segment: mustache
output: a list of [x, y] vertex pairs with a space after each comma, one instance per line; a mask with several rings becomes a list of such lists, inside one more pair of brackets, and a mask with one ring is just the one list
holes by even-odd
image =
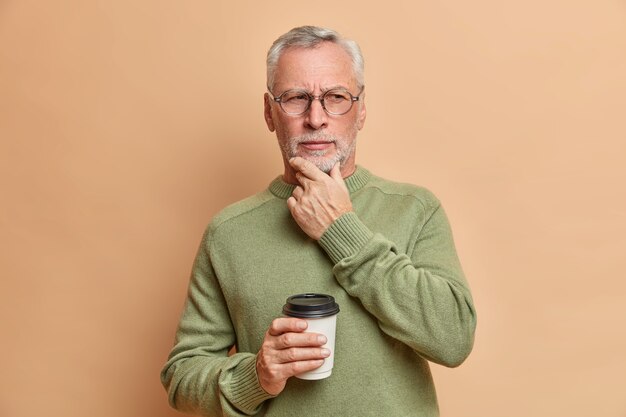
[[313, 132], [290, 138], [290, 142], [295, 145], [305, 142], [336, 142], [337, 140], [336, 136], [322, 132]]

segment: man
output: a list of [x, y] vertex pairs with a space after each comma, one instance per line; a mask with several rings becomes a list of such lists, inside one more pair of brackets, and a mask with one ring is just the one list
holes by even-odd
[[[366, 119], [362, 55], [356, 44], [325, 28], [299, 27], [278, 38], [267, 53], [268, 91], [265, 95], [265, 120], [270, 131], [275, 131], [284, 161], [284, 174], [272, 182], [267, 190], [224, 209], [213, 219], [204, 236], [192, 272], [187, 301], [170, 357], [161, 374], [173, 408], [208, 416], [438, 416], [438, 406], [428, 361], [457, 367], [472, 350], [476, 312], [457, 257], [447, 219], [437, 199], [425, 189], [384, 180], [355, 165], [355, 140]], [[338, 315], [334, 368], [331, 377], [313, 382], [292, 376], [320, 367], [328, 353], [323, 336], [306, 332], [306, 321], [281, 316], [281, 308], [288, 296], [309, 291], [333, 295], [342, 310]], [[234, 345], [237, 353], [228, 355]]]

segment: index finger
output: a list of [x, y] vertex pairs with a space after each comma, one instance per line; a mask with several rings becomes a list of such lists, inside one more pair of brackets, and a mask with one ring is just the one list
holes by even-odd
[[322, 181], [328, 178], [328, 175], [319, 169], [316, 165], [309, 161], [301, 157], [294, 157], [289, 160], [290, 165], [295, 169], [306, 177], [312, 180], [317, 181]]
[[288, 317], [284, 317], [280, 318], [274, 319], [268, 331], [269, 334], [273, 336], [278, 336], [285, 333], [290, 332], [302, 332], [306, 329], [308, 325], [306, 321], [301, 319]]

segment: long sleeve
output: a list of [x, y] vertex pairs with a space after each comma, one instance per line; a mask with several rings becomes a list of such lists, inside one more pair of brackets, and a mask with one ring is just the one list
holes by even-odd
[[443, 210], [438, 203], [424, 217], [424, 222], [413, 228], [409, 253], [402, 253], [395, 244], [379, 233], [372, 232], [354, 212], [345, 214], [335, 221], [324, 234], [319, 242], [334, 264], [333, 272], [340, 285], [353, 297], [358, 298], [364, 307], [377, 319], [379, 326], [385, 333], [409, 346], [421, 356], [436, 363], [451, 367], [460, 365], [469, 354], [473, 345], [476, 317], [469, 288], [466, 282], [456, 253], [450, 228]]
[[[428, 360], [454, 366], [462, 361], [471, 348], [475, 321], [471, 298], [456, 255], [447, 221], [435, 196], [423, 188], [387, 181], [359, 168], [346, 181], [355, 212], [339, 217], [317, 243], [309, 238], [294, 220], [286, 204], [294, 188], [277, 177], [264, 191], [227, 207], [214, 216], [201, 244], [192, 270], [186, 302], [173, 348], [161, 374], [171, 405], [178, 410], [195, 415], [240, 417], [244, 416], [271, 417], [298, 415], [304, 408], [309, 416], [438, 416], [437, 398]], [[319, 292], [333, 295], [341, 308], [337, 323], [334, 370], [331, 377], [316, 382], [290, 378], [281, 394], [272, 398], [260, 387], [255, 367], [255, 357], [273, 320], [281, 315], [281, 309], [288, 296], [305, 292]], [[227, 355], [234, 345], [239, 353]], [[366, 387], [353, 381], [368, 381]]]
[[265, 400], [271, 397], [259, 386], [255, 366], [255, 355], [251, 353], [237, 353], [229, 357], [228, 352], [235, 343], [235, 334], [226, 304], [211, 264], [210, 253], [210, 232], [206, 232], [194, 264], [186, 302], [176, 335], [176, 341], [168, 360], [161, 373], [161, 380], [167, 391], [171, 406], [179, 410], [205, 416], [247, 416], [256, 414]]

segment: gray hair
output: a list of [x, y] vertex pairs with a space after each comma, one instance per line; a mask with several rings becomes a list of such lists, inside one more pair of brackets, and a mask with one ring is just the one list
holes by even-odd
[[324, 42], [332, 42], [342, 47], [351, 58], [354, 74], [357, 82], [357, 86], [360, 90], [364, 85], [364, 59], [359, 46], [355, 41], [341, 37], [339, 33], [330, 29], [313, 26], [300, 26], [292, 29], [278, 38], [272, 45], [267, 54], [267, 85], [270, 90], [274, 87], [275, 78], [275, 74], [279, 58], [286, 50], [293, 47], [306, 48], [313, 48]]

